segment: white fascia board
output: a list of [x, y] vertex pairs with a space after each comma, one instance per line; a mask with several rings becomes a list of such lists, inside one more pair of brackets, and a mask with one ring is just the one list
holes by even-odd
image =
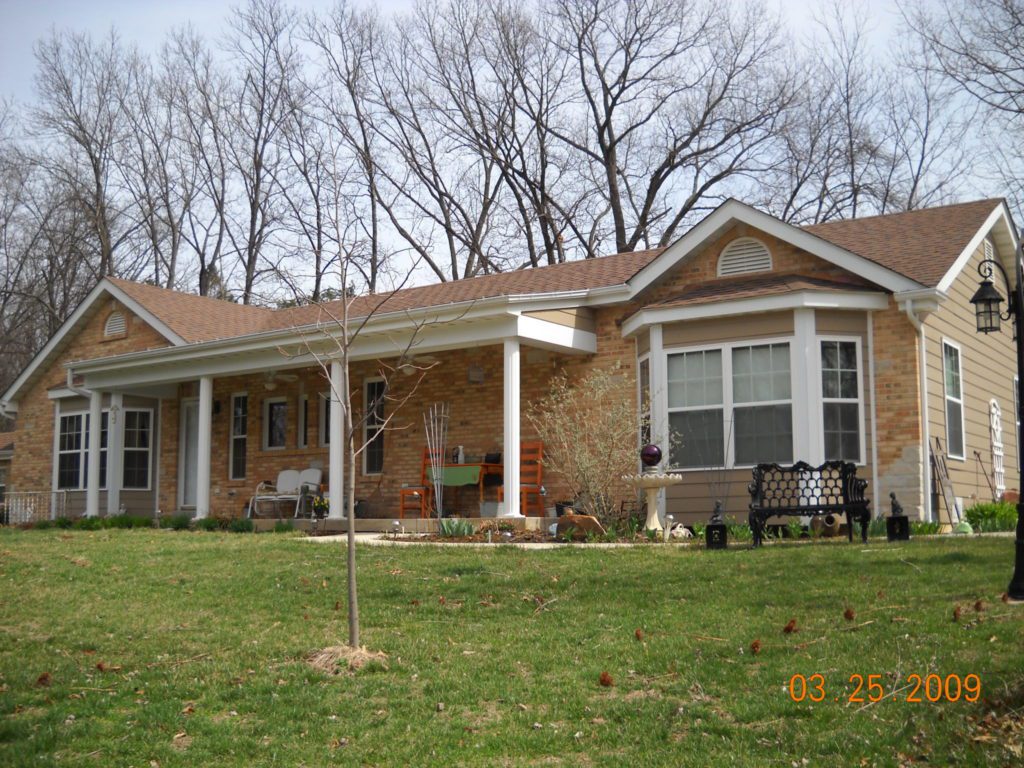
[[536, 346], [556, 351], [592, 354], [597, 352], [597, 338], [595, 333], [550, 322], [535, 317], [519, 316], [517, 320], [517, 334], [519, 339], [526, 342], [532, 346]]
[[909, 306], [915, 313], [922, 314], [922, 318], [938, 310], [941, 305], [947, 298], [947, 294], [942, 290], [936, 289], [925, 289], [895, 293], [893, 297], [899, 309], [905, 312]]
[[83, 393], [68, 387], [62, 387], [60, 388], [53, 389], [48, 392], [48, 399], [53, 400], [59, 400], [83, 396]]
[[105, 278], [99, 282], [68, 318], [0, 398], [4, 403], [4, 413], [16, 413], [19, 391], [25, 384], [49, 358], [71, 330], [75, 328], [97, 300], [105, 293], [109, 294], [150, 325], [174, 345], [184, 345], [185, 341], [123, 291]]
[[[1013, 253], [1017, 253], [1017, 236], [1009, 210], [1004, 202], [996, 206], [937, 285], [938, 289], [944, 292], [948, 291], [993, 227], [1000, 222], [1004, 224], [1013, 246]], [[1009, 274], [1013, 274], [1014, 268], [1012, 260], [1007, 265], [1004, 258], [1003, 265]]]
[[802, 290], [784, 294], [732, 300], [695, 305], [641, 310], [623, 322], [622, 335], [626, 337], [645, 327], [652, 325], [728, 316], [733, 316], [803, 308], [859, 310], [863, 311], [885, 309], [888, 305], [888, 295], [883, 293], [854, 291], [848, 292]]
[[921, 289], [921, 284], [817, 236], [736, 200], [730, 198], [702, 220], [630, 280], [631, 295], [635, 296], [650, 286], [726, 227], [734, 223], [743, 223], [819, 257], [890, 291]]

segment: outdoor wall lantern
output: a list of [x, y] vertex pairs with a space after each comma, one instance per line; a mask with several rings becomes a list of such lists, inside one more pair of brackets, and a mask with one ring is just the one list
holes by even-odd
[[[978, 289], [970, 301], [975, 307], [977, 331], [986, 334], [999, 331], [1003, 320], [1008, 321], [1012, 319], [1017, 363], [1017, 400], [1018, 446], [1024, 445], [1024, 421], [1019, 413], [1024, 401], [1024, 392], [1021, 388], [1024, 383], [1024, 338], [1022, 334], [1022, 308], [1024, 304], [1024, 272], [1021, 261], [1022, 256], [1019, 238], [1015, 257], [1015, 280], [1012, 285], [1005, 270], [999, 261], [987, 258], [982, 260], [978, 266], [978, 273], [982, 280]], [[1017, 503], [1017, 520], [1015, 542], [1015, 563], [1013, 576], [1007, 590], [1009, 597], [1015, 600], [1024, 600], [1024, 501], [1019, 499]], [[1008, 307], [1005, 314], [1001, 313], [1000, 308], [1003, 298], [991, 279], [996, 272], [1002, 275], [1009, 294]], [[1018, 477], [1024, 479], [1024, 451], [1018, 451]]]

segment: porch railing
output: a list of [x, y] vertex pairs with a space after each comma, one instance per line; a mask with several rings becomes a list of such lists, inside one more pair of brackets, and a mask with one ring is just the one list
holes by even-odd
[[67, 513], [67, 491], [35, 491], [7, 492], [0, 507], [0, 524], [11, 525], [18, 525], [65, 517]]

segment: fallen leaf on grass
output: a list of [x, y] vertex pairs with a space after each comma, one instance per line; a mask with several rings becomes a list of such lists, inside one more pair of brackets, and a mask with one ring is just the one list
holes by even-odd
[[848, 607], [844, 612], [844, 618], [848, 621], [853, 621], [855, 618], [855, 613], [852, 609]]
[[195, 710], [194, 703], [189, 702], [181, 711], [181, 714], [186, 715], [190, 715], [194, 714]]
[[634, 634], [636, 640], [642, 642], [644, 639], [644, 633], [642, 629], [636, 628]]
[[952, 613], [952, 622], [958, 622], [960, 618], [961, 614], [961, 606], [956, 606]]
[[974, 607], [975, 612], [982, 612], [986, 609], [983, 600], [980, 599], [975, 602]]
[[343, 737], [341, 738], [337, 738], [332, 740], [330, 744], [331, 749], [338, 749], [346, 746], [349, 742], [348, 738]]
[[101, 661], [96, 664], [96, 669], [101, 672], [117, 672], [122, 670], [122, 665], [109, 665], [102, 661]]
[[760, 640], [756, 639], [751, 643], [750, 648], [751, 652], [755, 655], [759, 654], [761, 649], [761, 645]]
[[1008, 593], [1009, 592], [1004, 592], [1001, 597], [1002, 602], [1004, 603], [1008, 603], [1010, 599]]
[[797, 626], [797, 622], [795, 618], [791, 618], [788, 622], [783, 629], [783, 634], [790, 634], [794, 632], [798, 631]]
[[614, 686], [614, 682], [612, 677], [607, 671], [603, 671], [600, 675], [599, 680], [600, 685], [604, 687], [610, 687]]
[[334, 605], [334, 610], [338, 612], [341, 608], [341, 603], [340, 601], [336, 601]]
[[52, 675], [48, 672], [44, 672], [37, 678], [36, 683], [36, 687], [49, 687], [52, 683]]

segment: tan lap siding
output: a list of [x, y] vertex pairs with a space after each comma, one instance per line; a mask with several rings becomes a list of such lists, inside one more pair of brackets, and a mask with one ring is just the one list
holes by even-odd
[[[965, 456], [963, 460], [948, 458], [947, 464], [956, 497], [962, 498], [965, 506], [992, 500], [992, 492], [986, 478], [992, 475], [992, 454], [989, 413], [990, 399], [997, 399], [1002, 412], [1002, 432], [1006, 489], [1011, 491], [1019, 488], [1017, 465], [1017, 438], [1015, 430], [1013, 381], [1016, 374], [1016, 363], [1011, 328], [1005, 324], [1001, 333], [986, 335], [977, 333], [973, 306], [969, 302], [979, 284], [977, 265], [983, 257], [983, 250], [979, 248], [950, 288], [941, 308], [926, 321], [927, 346], [928, 409], [931, 438], [940, 437], [944, 451], [948, 452], [942, 348], [943, 340], [951, 341], [960, 349], [964, 406]], [[939, 493], [935, 509], [945, 521], [945, 506]], [[1006, 287], [998, 276], [994, 282], [1005, 297]], [[980, 462], [975, 454], [976, 450], [981, 456]]]

